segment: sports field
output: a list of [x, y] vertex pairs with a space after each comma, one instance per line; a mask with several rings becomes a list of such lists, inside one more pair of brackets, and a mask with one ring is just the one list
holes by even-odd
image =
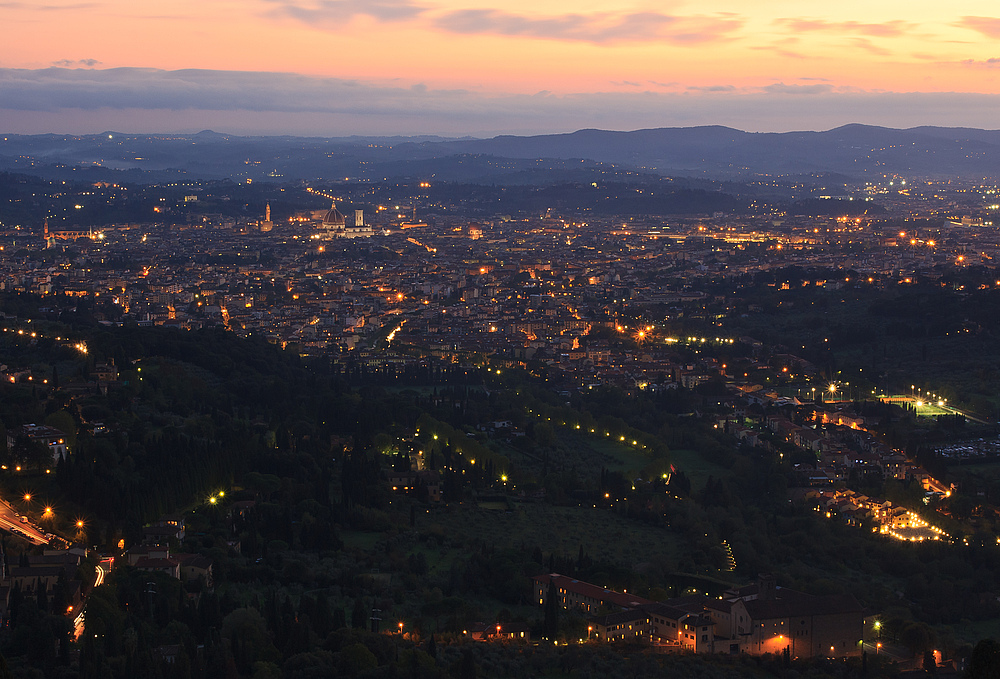
[[931, 417], [941, 415], [949, 415], [959, 413], [954, 409], [946, 405], [941, 401], [935, 401], [931, 399], [924, 399], [909, 395], [891, 395], [887, 396], [879, 396], [881, 400], [901, 405], [906, 404], [914, 407], [918, 417]]

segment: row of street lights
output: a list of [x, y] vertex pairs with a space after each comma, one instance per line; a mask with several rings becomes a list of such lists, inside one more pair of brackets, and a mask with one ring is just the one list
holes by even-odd
[[[45, 505], [42, 512], [41, 518], [47, 520], [54, 518], [55, 514], [52, 505]], [[30, 492], [26, 492], [22, 497], [22, 500], [26, 503], [30, 504], [32, 502], [33, 496]], [[78, 518], [74, 524], [76, 528], [82, 530], [86, 524], [83, 519]]]

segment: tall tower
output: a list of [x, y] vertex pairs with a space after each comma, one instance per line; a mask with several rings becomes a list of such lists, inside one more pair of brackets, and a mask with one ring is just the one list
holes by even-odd
[[47, 217], [44, 221], [43, 237], [46, 249], [53, 248], [55, 245], [55, 239], [54, 235], [50, 233], [49, 227], [48, 220]]
[[263, 222], [260, 222], [260, 232], [270, 232], [273, 227], [273, 223], [271, 219], [271, 211], [269, 202], [267, 201], [265, 211], [265, 218]]

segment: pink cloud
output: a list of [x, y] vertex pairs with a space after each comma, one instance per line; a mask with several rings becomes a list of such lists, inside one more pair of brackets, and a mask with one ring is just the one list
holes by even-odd
[[486, 34], [529, 37], [542, 39], [599, 43], [662, 41], [678, 44], [696, 44], [718, 40], [742, 27], [743, 19], [731, 14], [712, 16], [676, 16], [656, 12], [568, 14], [549, 16], [529, 16], [492, 9], [466, 9], [448, 13], [435, 19], [434, 25], [441, 30], [462, 34]]
[[996, 38], [1000, 38], [1000, 18], [973, 16], [966, 16], [954, 25], [976, 31], [988, 37]]
[[791, 18], [776, 19], [776, 23], [796, 32], [826, 32], [848, 34], [858, 34], [876, 37], [894, 37], [906, 34], [916, 28], [916, 24], [899, 20], [877, 23], [867, 23], [854, 21], [834, 22], [818, 19]]

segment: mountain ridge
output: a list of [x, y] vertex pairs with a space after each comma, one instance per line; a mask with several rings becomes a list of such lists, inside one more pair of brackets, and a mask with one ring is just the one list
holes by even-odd
[[860, 181], [889, 174], [934, 178], [995, 178], [1000, 168], [1000, 130], [924, 126], [902, 129], [852, 123], [823, 131], [750, 132], [719, 125], [654, 128], [625, 131], [584, 128], [572, 132], [529, 136], [501, 135], [489, 138], [463, 138], [376, 136], [336, 137], [240, 136], [205, 130], [192, 135], [106, 133], [91, 135], [6, 135], [0, 143], [0, 168], [30, 173], [33, 166], [104, 167], [118, 171], [174, 168], [202, 178], [311, 180], [315, 179], [432, 177], [445, 160], [453, 166], [450, 179], [492, 181], [506, 173], [526, 170], [523, 161], [484, 175], [463, 174], [463, 156], [538, 162], [563, 171], [567, 161], [668, 176], [692, 176], [721, 179], [736, 177], [840, 173]]

